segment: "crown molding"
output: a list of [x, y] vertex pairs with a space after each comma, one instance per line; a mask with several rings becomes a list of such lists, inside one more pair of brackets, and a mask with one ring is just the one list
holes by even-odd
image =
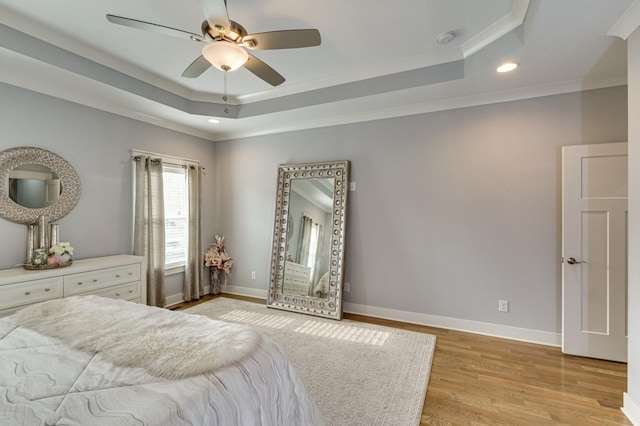
[[640, 0], [635, 0], [633, 4], [627, 9], [607, 34], [610, 36], [616, 36], [626, 41], [632, 33], [640, 26]]
[[514, 0], [512, 4], [512, 8], [511, 12], [482, 31], [466, 42], [461, 47], [464, 59], [476, 53], [523, 24], [530, 4], [530, 0]]

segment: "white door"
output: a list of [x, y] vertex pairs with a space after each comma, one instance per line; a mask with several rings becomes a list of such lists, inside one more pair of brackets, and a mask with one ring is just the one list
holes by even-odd
[[562, 275], [563, 287], [562, 348], [564, 353], [623, 362], [627, 361], [627, 273], [627, 143], [570, 146], [563, 147], [563, 220]]

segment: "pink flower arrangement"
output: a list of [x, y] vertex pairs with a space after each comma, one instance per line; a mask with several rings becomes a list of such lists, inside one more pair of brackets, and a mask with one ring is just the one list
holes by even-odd
[[205, 252], [204, 259], [205, 266], [212, 267], [214, 268], [214, 273], [217, 278], [217, 273], [220, 269], [226, 273], [229, 273], [234, 261], [224, 248], [224, 236], [215, 236], [215, 237], [216, 242], [210, 245], [209, 249]]

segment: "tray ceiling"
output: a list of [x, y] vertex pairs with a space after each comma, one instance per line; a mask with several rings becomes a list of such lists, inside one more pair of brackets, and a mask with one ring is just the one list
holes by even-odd
[[[606, 35], [633, 0], [565, 0], [561, 2], [528, 0], [412, 0], [397, 2], [361, 0], [319, 2], [228, 0], [229, 17], [253, 33], [284, 29], [315, 28], [321, 32], [322, 44], [318, 47], [251, 52], [286, 77], [284, 84], [273, 88], [243, 68], [227, 74], [228, 105], [223, 101], [224, 73], [212, 67], [197, 79], [182, 78], [181, 73], [200, 53], [201, 43], [112, 24], [105, 19], [109, 13], [198, 33], [204, 17], [199, 0], [80, 1], [0, 0], [0, 81], [213, 140], [217, 140], [383, 118], [626, 83], [626, 49], [624, 41]], [[505, 59], [520, 62], [520, 68], [509, 75], [498, 75], [494, 69]], [[439, 44], [436, 37], [446, 31], [456, 35], [450, 43]], [[206, 120], [217, 116], [221, 122], [214, 126]]]

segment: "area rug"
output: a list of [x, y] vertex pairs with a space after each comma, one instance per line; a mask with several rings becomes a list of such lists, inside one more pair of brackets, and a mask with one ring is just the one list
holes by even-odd
[[419, 425], [430, 373], [436, 338], [431, 335], [347, 320], [338, 321], [267, 308], [265, 305], [221, 297], [189, 308], [185, 312], [238, 323], [251, 324], [263, 334], [277, 343], [287, 355], [329, 426], [365, 425], [392, 426], [404, 426]]

